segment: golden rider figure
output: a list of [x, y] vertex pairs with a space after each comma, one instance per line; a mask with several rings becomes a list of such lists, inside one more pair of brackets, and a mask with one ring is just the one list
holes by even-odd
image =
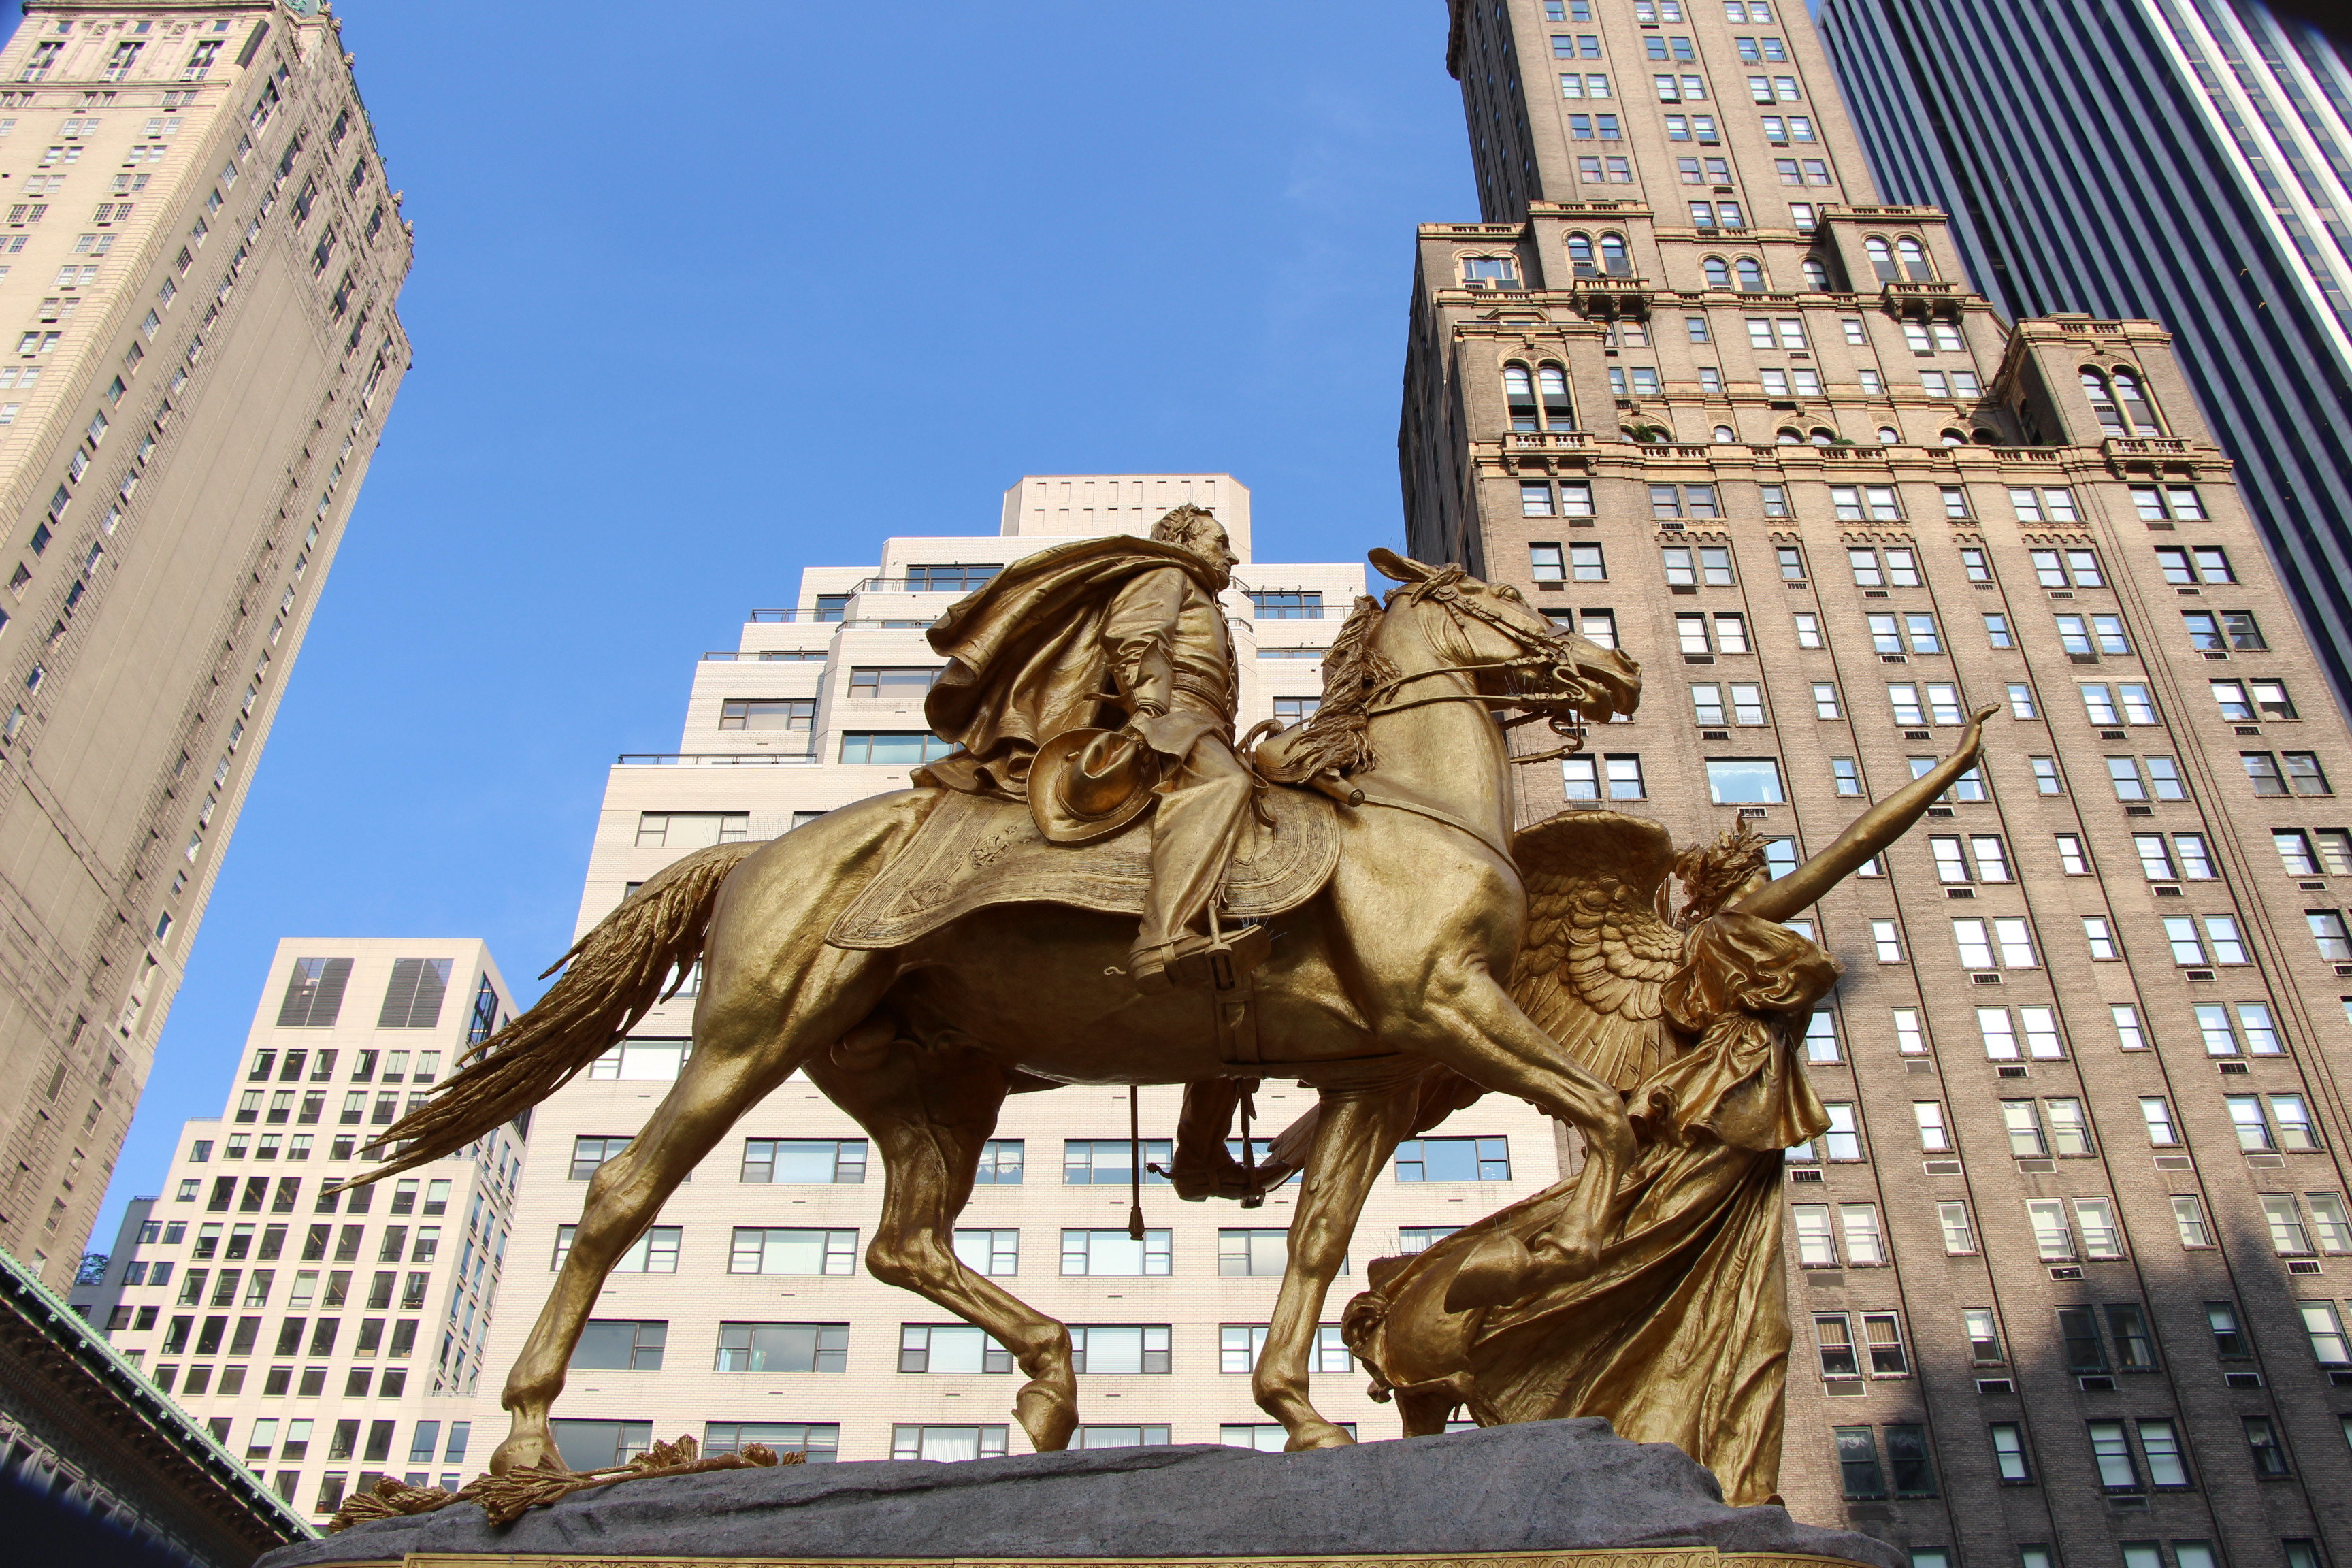
[[1152, 806], [1151, 887], [1128, 973], [1142, 992], [1171, 989], [1170, 962], [1207, 944], [1204, 923], [1251, 808], [1255, 780], [1234, 748], [1238, 674], [1220, 599], [1236, 561], [1224, 529], [1208, 510], [1185, 505], [1161, 518], [1147, 541], [1120, 536], [1076, 541], [1015, 562], [979, 592], [952, 607], [930, 631], [929, 641], [950, 660], [925, 709], [934, 732], [959, 744], [957, 752], [916, 772], [913, 783], [1028, 802], [1046, 837], [1074, 845], [1111, 833]]

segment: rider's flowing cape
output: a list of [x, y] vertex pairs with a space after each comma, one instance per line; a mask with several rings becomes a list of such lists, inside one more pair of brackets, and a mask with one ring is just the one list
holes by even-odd
[[959, 750], [914, 772], [911, 783], [1025, 801], [1030, 764], [1040, 743], [1064, 731], [1095, 725], [1105, 693], [1108, 657], [1101, 634], [1104, 617], [1121, 587], [1144, 573], [1172, 566], [1182, 569], [1213, 595], [1227, 585], [1226, 574], [1190, 549], [1120, 535], [1076, 541], [1017, 561], [974, 594], [952, 605], [927, 633], [931, 647], [950, 661], [926, 700], [926, 718], [933, 733], [959, 744]]

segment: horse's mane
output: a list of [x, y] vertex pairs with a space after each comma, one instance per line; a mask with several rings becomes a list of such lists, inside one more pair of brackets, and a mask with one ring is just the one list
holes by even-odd
[[1350, 616], [1325, 656], [1323, 697], [1318, 710], [1306, 721], [1299, 736], [1286, 746], [1282, 762], [1266, 772], [1283, 783], [1297, 783], [1328, 768], [1343, 775], [1370, 769], [1377, 761], [1369, 739], [1366, 712], [1375, 691], [1399, 676], [1398, 667], [1370, 646], [1386, 616], [1380, 602], [1368, 595], [1358, 595]]

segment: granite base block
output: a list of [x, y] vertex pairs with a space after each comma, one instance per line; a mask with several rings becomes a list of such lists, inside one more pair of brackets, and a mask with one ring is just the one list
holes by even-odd
[[1213, 1446], [1093, 1449], [957, 1463], [886, 1461], [733, 1470], [634, 1482], [577, 1494], [498, 1530], [470, 1503], [420, 1516], [382, 1521], [269, 1552], [257, 1568], [331, 1564], [509, 1563], [541, 1558], [603, 1564], [682, 1559], [720, 1563], [1184, 1562], [1190, 1563], [1264, 1558], [1434, 1559], [1611, 1550], [1636, 1558], [1621, 1568], [1734, 1568], [1731, 1560], [1766, 1556], [1907, 1568], [1906, 1553], [1864, 1534], [1799, 1525], [1780, 1506], [1727, 1507], [1712, 1475], [1672, 1446], [1627, 1443], [1597, 1418], [1518, 1425], [1296, 1454], [1266, 1454]]

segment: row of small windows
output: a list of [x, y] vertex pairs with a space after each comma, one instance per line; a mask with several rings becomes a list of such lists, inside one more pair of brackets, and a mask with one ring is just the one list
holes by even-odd
[[[738, 1179], [750, 1184], [862, 1184], [867, 1172], [868, 1144], [865, 1139], [746, 1139]], [[1507, 1138], [1473, 1136], [1409, 1139], [1399, 1143], [1393, 1159], [1396, 1180], [1405, 1183], [1508, 1181], [1512, 1174]], [[1133, 1144], [1128, 1139], [1065, 1139], [1064, 1185], [1128, 1185], [1133, 1177]], [[1024, 1178], [1025, 1140], [996, 1139], [986, 1141], [973, 1178], [977, 1184], [1021, 1184]], [[586, 1182], [599, 1166], [624, 1152], [634, 1140], [623, 1135], [576, 1135], [568, 1178]], [[1170, 1140], [1141, 1140], [1147, 1184], [1167, 1184], [1164, 1170], [1173, 1162]], [[687, 1042], [652, 1042], [670, 1048], [656, 1065], [674, 1079]], [[1265, 1141], [1254, 1141], [1259, 1158], [1265, 1158]]]
[[[712, 1370], [721, 1373], [837, 1374], [846, 1373], [851, 1326], [848, 1322], [729, 1321], [719, 1323]], [[900, 1327], [895, 1370], [907, 1375], [1010, 1374], [1016, 1369], [1012, 1352], [976, 1325], [906, 1323]], [[1073, 1371], [1082, 1375], [1160, 1375], [1172, 1372], [1173, 1324], [1072, 1324]], [[667, 1320], [592, 1319], [586, 1323], [568, 1366], [572, 1370], [663, 1371], [669, 1323]], [[1255, 1370], [1268, 1336], [1268, 1324], [1223, 1324], [1218, 1328], [1218, 1363], [1221, 1373], [1246, 1375]], [[1319, 1325], [1310, 1352], [1312, 1372], [1342, 1374], [1354, 1367], [1338, 1324]]]
[[[1575, 278], [1633, 276], [1628, 242], [1622, 233], [1570, 231], [1564, 242]], [[1864, 247], [1881, 281], [1931, 279], [1935, 274], [1920, 240], [1868, 237]], [[1759, 258], [1708, 256], [1701, 260], [1708, 288], [1743, 291], [1766, 292], [1769, 280]], [[1463, 280], [1469, 287], [1516, 289], [1521, 287], [1516, 256], [1465, 256], [1461, 258]], [[1693, 226], [1702, 229], [1745, 226], [1745, 218], [1737, 203], [1692, 204]], [[1587, 183], [1631, 183], [1630, 168], [1624, 159], [1580, 158], [1580, 163], [1593, 164]], [[1930, 331], [1937, 332], [1936, 348], [1960, 349], [1957, 330], [1944, 322], [1906, 324], [1916, 339], [1914, 350], [1926, 350]], [[1826, 164], [1787, 159], [1781, 175], [1783, 184], [1830, 184]], [[1684, 184], [1706, 184], [1720, 160], [1682, 159], [1679, 172]], [[1809, 256], [1801, 262], [1808, 288], [1825, 292], [1833, 286], [1826, 263]], [[1614, 117], [1603, 116], [1600, 140], [1616, 140]], [[1571, 139], [1591, 139], [1591, 125]], [[1728, 177], [1726, 167], [1713, 184]]]

